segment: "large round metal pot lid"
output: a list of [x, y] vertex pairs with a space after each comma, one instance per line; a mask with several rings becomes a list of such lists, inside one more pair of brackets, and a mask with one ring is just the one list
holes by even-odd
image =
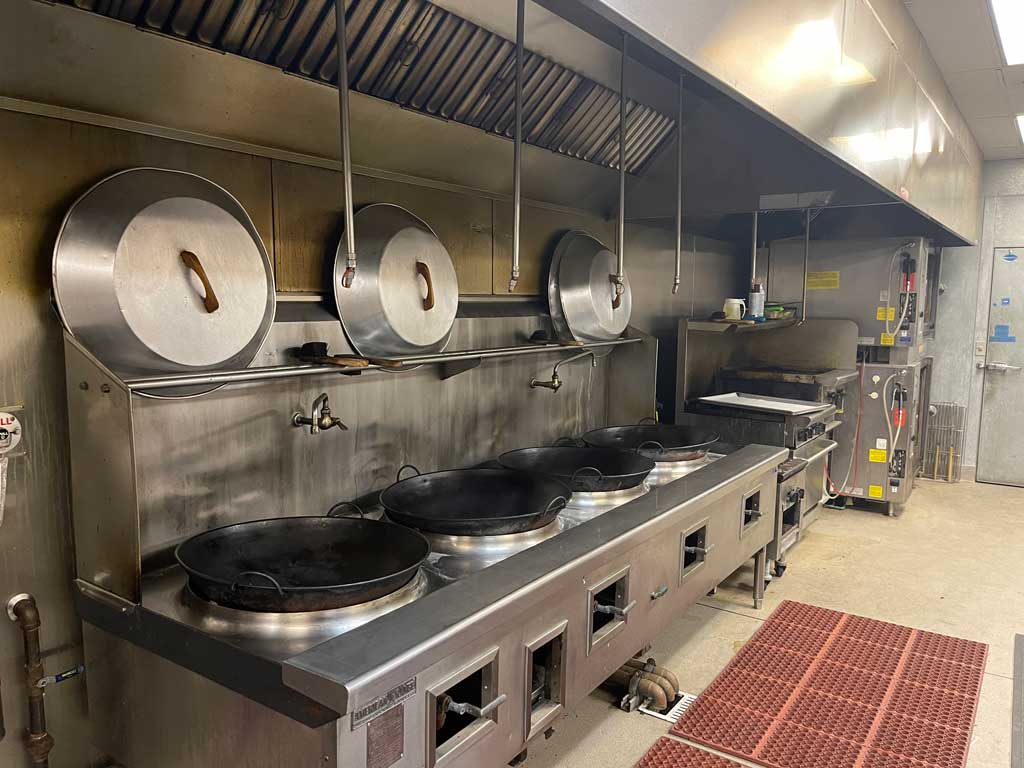
[[617, 256], [593, 237], [583, 231], [570, 231], [563, 236], [556, 247], [549, 276], [549, 306], [556, 332], [577, 341], [609, 340], [620, 337], [628, 325], [631, 314], [631, 289], [627, 277], [619, 306], [614, 308], [615, 285], [610, 278], [616, 271]]
[[228, 367], [245, 367], [254, 359], [273, 322], [275, 294], [271, 262], [254, 224], [237, 200], [216, 184], [191, 173], [140, 167], [121, 172], [99, 182], [74, 203], [65, 218], [55, 246], [52, 271], [55, 300], [64, 326], [107, 366], [123, 377], [193, 372]]
[[447, 250], [427, 224], [406, 209], [391, 204], [379, 203], [361, 208], [355, 215], [357, 270], [350, 288], [341, 285], [346, 263], [343, 238], [336, 253], [334, 276], [334, 292], [339, 316], [351, 344], [361, 355], [383, 357], [439, 352], [447, 345], [458, 307], [458, 281], [453, 262]]

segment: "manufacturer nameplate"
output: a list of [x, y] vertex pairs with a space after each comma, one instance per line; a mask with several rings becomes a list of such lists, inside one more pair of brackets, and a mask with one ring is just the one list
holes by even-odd
[[408, 699], [415, 694], [417, 688], [416, 679], [412, 678], [391, 689], [365, 706], [353, 712], [351, 720], [351, 731], [358, 727], [370, 721]]

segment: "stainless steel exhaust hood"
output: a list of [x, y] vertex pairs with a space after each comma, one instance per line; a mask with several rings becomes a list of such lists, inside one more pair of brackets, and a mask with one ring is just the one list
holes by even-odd
[[[676, 190], [676, 106], [679, 69], [685, 69], [685, 231], [745, 242], [751, 216], [763, 195], [793, 195], [812, 190], [836, 190], [828, 211], [817, 219], [814, 236], [925, 235], [944, 245], [962, 244], [970, 235], [962, 217], [952, 221], [943, 211], [970, 209], [974, 176], [953, 162], [952, 149], [903, 162], [911, 204], [894, 194], [890, 178], [856, 166], [772, 112], [703, 72], [644, 28], [616, 14], [613, 0], [532, 0], [527, 5], [524, 137], [530, 148], [524, 193], [536, 200], [611, 215], [617, 195], [618, 85], [615, 80], [622, 27], [638, 35], [630, 48], [627, 127], [627, 218], [674, 229]], [[347, 0], [350, 87], [362, 97], [353, 104], [364, 136], [357, 165], [459, 184], [502, 196], [510, 189], [503, 149], [491, 140], [512, 136], [514, 2], [497, 0]], [[333, 0], [60, 0], [69, 5], [211, 50], [236, 54], [315, 83], [334, 84], [337, 77]], [[282, 125], [275, 135], [270, 126], [292, 112], [292, 104], [259, 104], [258, 138], [242, 122], [245, 110], [235, 103], [273, 92], [270, 73], [255, 73], [232, 98], [230, 131], [246, 140], [328, 158], [333, 150], [306, 136], [322, 130], [323, 114], [305, 113], [306, 135]], [[871, 84], [851, 87], [832, 111], [844, 123], [915, 122], [915, 94], [899, 99], [903, 82], [883, 51], [879, 79], [895, 78], [884, 90], [892, 99], [874, 98]], [[112, 103], [120, 112], [131, 111], [116, 94], [101, 94], [90, 86], [90, 97], [102, 113]], [[178, 114], [195, 102], [186, 84], [166, 91]], [[419, 140], [437, 148], [436, 160], [420, 159], [412, 147], [394, 147], [393, 141]], [[830, 0], [854, 21], [865, 0]], [[692, 34], [721, 42], [724, 31], [713, 25]], [[33, 92], [12, 74], [13, 96]], [[424, 115], [455, 125], [424, 128]], [[472, 140], [465, 127], [480, 129], [489, 142]], [[370, 106], [374, 102], [403, 108], [387, 114]], [[689, 2], [667, 12], [670, 27]], [[784, 235], [790, 234], [786, 215], [774, 218]], [[311, 105], [302, 87], [296, 104]], [[752, 41], [755, 30], [732, 30]], [[556, 163], [543, 159], [545, 151], [560, 155]], [[894, 163], [878, 161], [874, 170], [891, 168]], [[788, 0], [800, 9], [810, 0]], [[63, 99], [80, 100], [70, 91]]]
[[[346, 0], [350, 88], [423, 113], [512, 138], [513, 125], [513, 85], [514, 43], [426, 0]], [[96, 0], [64, 0], [70, 4], [178, 38], [276, 66], [289, 73], [336, 85], [338, 71], [333, 0], [277, 0], [233, 3], [222, 0], [125, 0], [119, 3]], [[617, 168], [618, 92], [535, 52], [528, 51], [524, 63], [524, 140], [533, 145], [610, 168]], [[674, 130], [675, 119], [633, 99], [627, 104], [627, 172], [639, 173]]]

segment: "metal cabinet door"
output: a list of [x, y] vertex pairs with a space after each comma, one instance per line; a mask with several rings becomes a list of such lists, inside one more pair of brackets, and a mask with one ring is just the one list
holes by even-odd
[[1019, 486], [1024, 486], [1024, 409], [1020, 406], [1024, 399], [1024, 248], [1012, 249], [1000, 248], [994, 250], [988, 337], [985, 365], [977, 469], [977, 481]]

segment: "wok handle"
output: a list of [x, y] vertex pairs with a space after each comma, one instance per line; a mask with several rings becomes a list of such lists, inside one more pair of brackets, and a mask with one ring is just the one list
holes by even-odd
[[[284, 598], [284, 592], [278, 581], [268, 574], [258, 571], [243, 571], [236, 575], [235, 579], [231, 582], [231, 590], [237, 589], [239, 579], [245, 576], [258, 576], [267, 579], [274, 587], [280, 596]], [[241, 586], [255, 586], [251, 583]]]
[[560, 495], [553, 499], [548, 505], [545, 510], [545, 513], [548, 513], [555, 509], [560, 511], [566, 507], [569, 501], [565, 497]]
[[591, 466], [583, 466], [575, 470], [570, 477], [570, 482], [575, 482], [579, 474], [586, 471], [590, 471], [596, 473], [596, 477], [599, 482], [604, 479], [604, 475], [599, 468]]
[[416, 261], [416, 270], [419, 275], [424, 278], [427, 288], [427, 294], [423, 301], [423, 308], [426, 312], [434, 308], [435, 302], [434, 292], [429, 265], [421, 261]]
[[207, 312], [211, 314], [219, 309], [220, 304], [209, 279], [201, 262], [198, 256], [191, 251], [183, 250], [180, 254], [182, 262], [197, 275], [203, 285], [205, 293], [203, 300], [204, 306]]
[[648, 440], [643, 442], [636, 446], [636, 451], [639, 452], [644, 449], [650, 447], [654, 447], [660, 452], [664, 452], [665, 450], [664, 446], [660, 442], [652, 440]]
[[340, 517], [339, 511], [347, 507], [351, 507], [358, 512], [360, 519], [365, 519], [365, 514], [361, 507], [352, 501], [343, 501], [333, 505], [327, 512], [326, 516], [331, 518]]
[[403, 471], [407, 469], [411, 469], [415, 472], [415, 476], [418, 476], [422, 474], [415, 465], [409, 464], [403, 464], [399, 469], [396, 474], [396, 482], [403, 480], [402, 475]]

